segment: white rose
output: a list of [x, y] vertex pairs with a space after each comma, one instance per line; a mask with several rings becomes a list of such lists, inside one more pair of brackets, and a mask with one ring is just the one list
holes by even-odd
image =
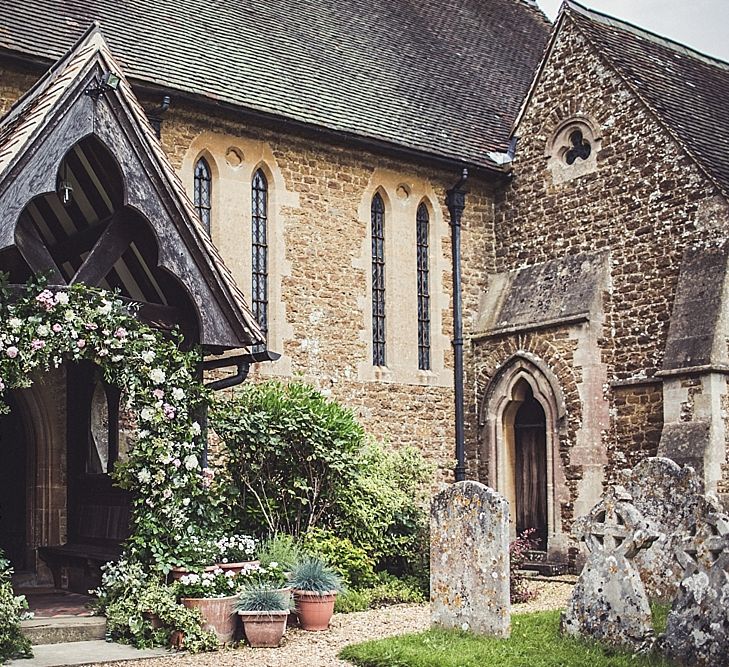
[[150, 363], [154, 360], [155, 356], [155, 354], [153, 351], [149, 350], [142, 353], [141, 356], [142, 360], [146, 363]]
[[172, 395], [175, 400], [179, 401], [183, 399], [185, 394], [183, 390], [181, 388], [175, 387], [172, 391]]
[[10, 325], [11, 330], [16, 331], [17, 331], [22, 327], [23, 323], [22, 319], [15, 317], [13, 317], [8, 320], [9, 327]]
[[110, 315], [112, 308], [112, 303], [107, 300], [103, 300], [102, 305], [97, 308], [98, 313], [102, 315]]
[[201, 427], [199, 423], [197, 422], [193, 422], [190, 429], [192, 434], [196, 436], [201, 434]]
[[68, 304], [69, 300], [68, 294], [65, 292], [57, 292], [55, 295], [54, 299], [57, 304], [66, 305]]
[[150, 482], [151, 480], [151, 473], [145, 468], [143, 468], [139, 473], [138, 478], [139, 476], [139, 481], [146, 484]]
[[161, 384], [166, 380], [166, 375], [164, 371], [159, 368], [155, 368], [150, 371], [149, 376], [152, 381], [157, 384]]
[[193, 453], [185, 458], [184, 463], [187, 470], [191, 471], [199, 467], [199, 463], [197, 458]]
[[153, 410], [149, 408], [143, 408], [140, 414], [141, 419], [144, 421], [152, 421], [154, 414]]

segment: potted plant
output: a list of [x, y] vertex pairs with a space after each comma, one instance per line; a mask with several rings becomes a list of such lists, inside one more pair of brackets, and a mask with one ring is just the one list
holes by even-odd
[[291, 598], [289, 594], [268, 584], [254, 584], [246, 585], [241, 592], [235, 607], [242, 621], [246, 638], [251, 647], [255, 648], [278, 647], [286, 628], [286, 624], [291, 606]]
[[318, 558], [312, 557], [303, 560], [296, 564], [290, 574], [289, 583], [293, 591], [296, 610], [302, 630], [319, 631], [327, 630], [333, 613], [335, 600], [338, 592], [342, 591], [342, 584], [340, 576], [323, 561]]
[[176, 591], [181, 603], [186, 607], [199, 610], [204, 620], [204, 627], [214, 632], [217, 636], [220, 643], [228, 643], [234, 639], [236, 624], [235, 613], [233, 607], [236, 602], [238, 590], [241, 584], [240, 577], [233, 572], [225, 572], [218, 567], [211, 571], [195, 572], [184, 574], [175, 583]]
[[247, 535], [234, 535], [223, 537], [216, 541], [216, 545], [218, 552], [218, 560], [217, 565], [225, 571], [231, 570], [237, 574], [242, 572], [253, 571], [259, 564], [258, 560], [253, 560], [256, 549], [256, 543], [255, 539]]

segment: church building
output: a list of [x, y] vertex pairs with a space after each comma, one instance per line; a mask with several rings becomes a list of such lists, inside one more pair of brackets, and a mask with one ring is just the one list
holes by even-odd
[[[531, 0], [480, 0], [352, 3], [296, 2], [194, 4], [186, 0], [111, 2], [0, 0], [0, 267], [16, 285], [43, 271], [59, 286], [79, 282], [120, 290], [155, 327], [180, 326], [187, 344], [202, 344], [211, 368], [251, 366], [250, 379], [301, 377], [355, 410], [368, 432], [394, 446], [415, 445], [438, 467], [438, 480], [452, 481], [454, 467], [502, 492], [510, 501], [514, 534], [531, 528], [550, 562], [573, 564], [579, 553], [569, 536], [573, 519], [593, 507], [605, 481], [646, 456], [661, 454], [696, 467], [709, 490], [729, 494], [727, 460], [729, 329], [726, 229], [729, 186], [729, 65], [568, 1], [553, 27]], [[124, 436], [113, 391], [100, 385], [93, 368], [67, 367], [8, 398], [16, 409], [0, 422], [0, 545], [29, 580], [48, 579], [64, 544], [94, 544], [104, 553], [122, 538], [125, 502], [107, 478]], [[454, 402], [463, 390], [464, 460], [456, 462]], [[99, 439], [93, 428], [99, 402], [106, 404], [108, 435]], [[454, 374], [453, 343], [463, 344], [464, 374]], [[462, 342], [453, 324], [458, 295], [462, 303]], [[455, 220], [452, 194], [465, 195]], [[453, 254], [453, 223], [461, 234], [458, 252]]]

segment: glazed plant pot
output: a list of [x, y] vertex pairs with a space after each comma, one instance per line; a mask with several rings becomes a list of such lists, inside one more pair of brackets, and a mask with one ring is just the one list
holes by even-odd
[[247, 641], [252, 648], [274, 648], [279, 646], [287, 625], [288, 610], [263, 612], [255, 611], [239, 611]]
[[335, 601], [337, 594], [334, 590], [327, 593], [320, 594], [308, 591], [295, 589], [293, 592], [296, 612], [298, 616], [300, 627], [305, 630], [310, 631], [324, 631], [328, 629], [333, 614]]
[[234, 610], [234, 605], [237, 600], [237, 596], [230, 596], [221, 598], [181, 598], [180, 602], [186, 607], [200, 610], [204, 623], [204, 628], [213, 631], [221, 644], [232, 642], [235, 636], [236, 624], [236, 616]]

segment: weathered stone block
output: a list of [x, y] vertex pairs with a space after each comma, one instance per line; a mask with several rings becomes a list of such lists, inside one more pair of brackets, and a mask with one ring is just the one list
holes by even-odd
[[431, 510], [431, 624], [438, 627], [468, 630], [480, 634], [509, 637], [510, 631], [509, 530], [509, 505], [505, 498], [485, 485], [471, 481], [454, 483], [432, 499]]

